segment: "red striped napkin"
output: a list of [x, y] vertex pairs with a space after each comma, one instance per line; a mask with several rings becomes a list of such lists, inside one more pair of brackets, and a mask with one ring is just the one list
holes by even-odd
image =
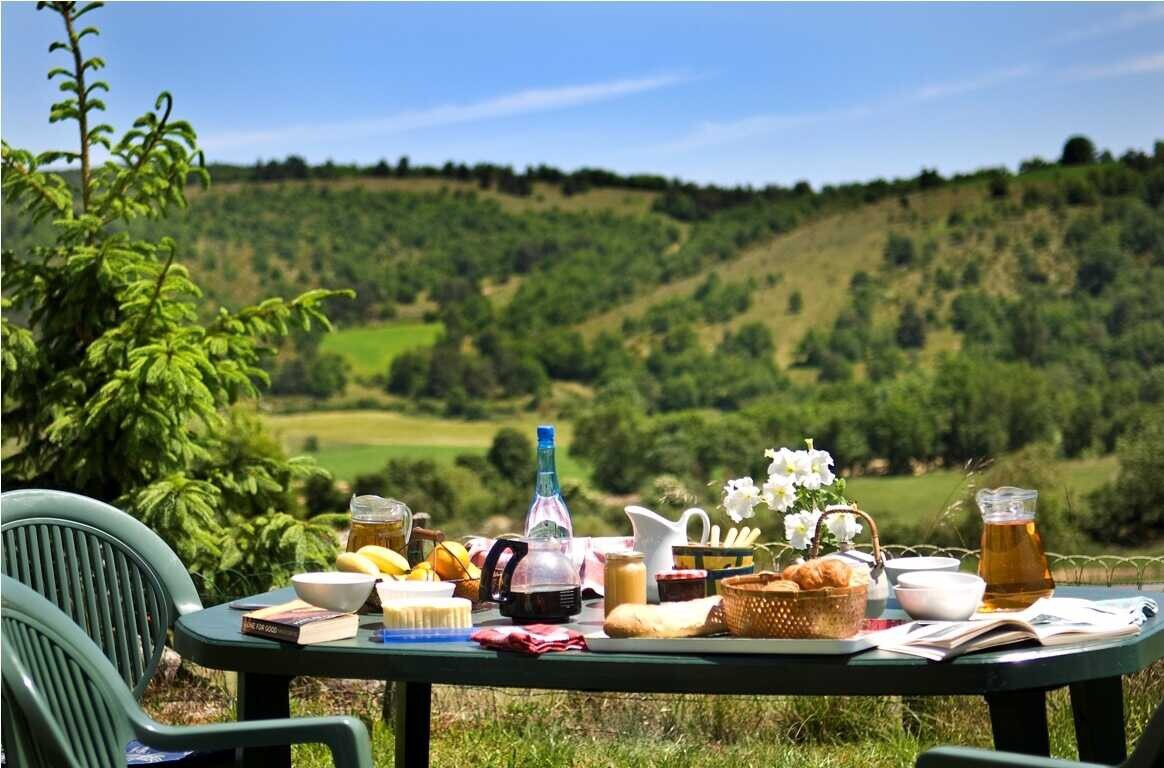
[[485, 647], [500, 650], [512, 651], [534, 655], [550, 652], [572, 650], [586, 650], [585, 637], [580, 632], [560, 626], [541, 624], [533, 624], [520, 627], [516, 626], [488, 627], [474, 631], [470, 638]]

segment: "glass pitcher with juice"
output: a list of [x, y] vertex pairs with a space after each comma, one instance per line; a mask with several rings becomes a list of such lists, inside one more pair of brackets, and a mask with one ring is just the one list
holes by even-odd
[[353, 552], [366, 545], [375, 545], [387, 547], [407, 557], [406, 549], [412, 526], [412, 513], [408, 506], [398, 500], [371, 495], [353, 496], [350, 503], [351, 519], [351, 528], [347, 542], [347, 551]]
[[982, 611], [1022, 610], [1040, 598], [1052, 596], [1054, 588], [1041, 537], [1036, 526], [1037, 491], [1008, 487], [994, 489], [980, 489], [975, 497], [983, 519], [979, 573], [986, 583]]

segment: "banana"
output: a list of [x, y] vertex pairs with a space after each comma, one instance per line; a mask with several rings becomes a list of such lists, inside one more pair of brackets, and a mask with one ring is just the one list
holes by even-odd
[[380, 576], [380, 571], [376, 563], [369, 558], [358, 553], [345, 552], [338, 555], [336, 559], [336, 566], [337, 570], [346, 572], [361, 573], [374, 576]]
[[392, 575], [398, 575], [408, 573], [410, 569], [407, 559], [395, 551], [385, 547], [374, 545], [367, 545], [357, 550], [357, 554], [361, 555], [373, 562], [382, 573]]

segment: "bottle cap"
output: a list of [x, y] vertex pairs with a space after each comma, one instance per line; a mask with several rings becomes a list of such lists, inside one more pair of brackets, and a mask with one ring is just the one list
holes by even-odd
[[537, 428], [537, 439], [539, 444], [548, 443], [553, 445], [555, 438], [555, 429], [553, 425], [539, 425]]

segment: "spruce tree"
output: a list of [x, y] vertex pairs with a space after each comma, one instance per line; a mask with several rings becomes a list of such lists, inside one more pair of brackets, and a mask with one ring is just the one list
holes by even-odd
[[[4, 487], [43, 487], [69, 490], [111, 502], [153, 527], [210, 586], [221, 586], [239, 574], [282, 579], [288, 569], [328, 564], [334, 553], [336, 515], [304, 518], [296, 487], [322, 471], [306, 458], [288, 459], [248, 411], [269, 381], [260, 363], [292, 328], [330, 327], [321, 302], [345, 292], [314, 290], [287, 301], [275, 297], [238, 310], [205, 311], [200, 290], [181, 263], [182, 248], [168, 236], [153, 242], [132, 237], [129, 224], [139, 218], [159, 219], [184, 206], [187, 181], [209, 182], [193, 128], [173, 115], [174, 100], [167, 92], [115, 142], [111, 125], [97, 122], [109, 85], [93, 78], [105, 62], [82, 54], [82, 41], [99, 30], [81, 24], [101, 3], [40, 3], [61, 17], [66, 37], [48, 49], [65, 54], [67, 65], [48, 72], [65, 96], [51, 108], [49, 121], [77, 124], [78, 149], [32, 153], [2, 145], [2, 191], [7, 202], [33, 221], [51, 221], [52, 242], [3, 255], [4, 289], [2, 331], [3, 436], [11, 452], [3, 461]], [[45, 169], [63, 164], [70, 166], [69, 175]]]

